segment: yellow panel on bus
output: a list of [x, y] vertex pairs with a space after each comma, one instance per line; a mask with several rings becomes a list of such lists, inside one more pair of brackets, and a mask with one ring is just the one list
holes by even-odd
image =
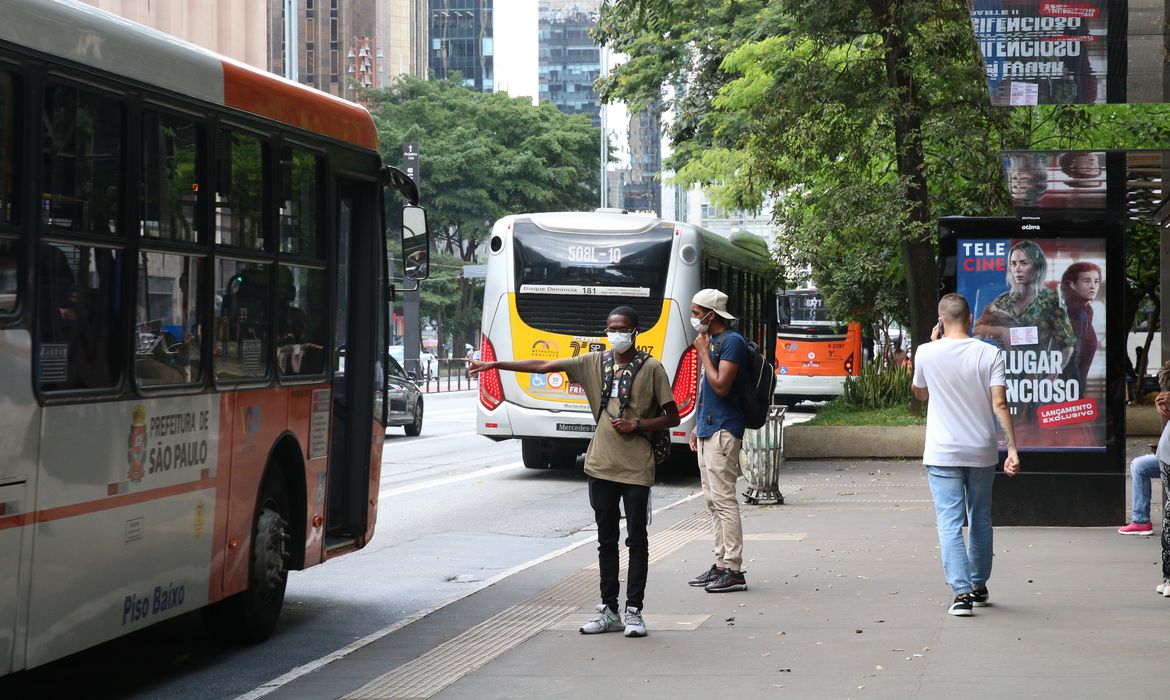
[[[608, 349], [608, 344], [603, 329], [598, 329], [599, 336], [568, 335], [538, 330], [524, 323], [517, 310], [515, 293], [508, 293], [508, 301], [514, 360], [540, 359], [545, 360], [574, 357], [580, 354]], [[541, 400], [582, 404], [587, 403], [581, 386], [568, 381], [564, 373], [537, 374], [516, 372], [516, 380], [520, 388], [529, 396]], [[636, 347], [661, 361], [668, 320], [670, 300], [666, 298], [657, 323], [653, 327], [639, 333], [636, 340]]]

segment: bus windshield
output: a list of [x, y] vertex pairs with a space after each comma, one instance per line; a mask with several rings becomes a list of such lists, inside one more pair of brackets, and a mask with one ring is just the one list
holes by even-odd
[[522, 294], [619, 296], [662, 299], [664, 291], [673, 236], [673, 226], [659, 226], [639, 235], [547, 231], [529, 222], [518, 222], [515, 226], [513, 239], [515, 252], [516, 291]]
[[780, 310], [779, 321], [781, 325], [802, 326], [821, 326], [832, 327], [840, 325], [838, 321], [831, 318], [820, 294], [813, 292], [789, 292], [779, 297]]

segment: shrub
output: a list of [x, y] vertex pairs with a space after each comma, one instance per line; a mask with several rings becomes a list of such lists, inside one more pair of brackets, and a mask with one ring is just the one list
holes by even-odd
[[844, 395], [846, 403], [856, 408], [873, 409], [906, 406], [912, 399], [911, 383], [912, 379], [912, 368], [904, 366], [891, 366], [883, 367], [877, 362], [871, 362], [863, 365], [857, 377], [846, 377]]

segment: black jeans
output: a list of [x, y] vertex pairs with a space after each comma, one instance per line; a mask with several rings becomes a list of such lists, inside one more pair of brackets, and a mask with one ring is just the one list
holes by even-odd
[[626, 545], [629, 553], [626, 606], [642, 610], [648, 567], [647, 507], [650, 487], [625, 484], [590, 477], [588, 481], [590, 504], [594, 511], [598, 532], [601, 600], [613, 611], [618, 612], [619, 578], [619, 563], [618, 542], [620, 531], [620, 517], [619, 502], [623, 502], [627, 525]]

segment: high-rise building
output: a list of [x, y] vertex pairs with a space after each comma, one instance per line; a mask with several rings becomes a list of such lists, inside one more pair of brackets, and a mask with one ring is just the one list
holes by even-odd
[[588, 34], [598, 19], [600, 0], [539, 0], [538, 39], [539, 102], [550, 102], [565, 114], [589, 114], [595, 127], [601, 126], [600, 103], [593, 84], [601, 74], [601, 49]]
[[138, 0], [83, 0], [86, 4], [163, 32], [260, 69], [268, 69], [267, 17], [264, 3], [233, 0], [155, 0], [149, 3]]
[[430, 39], [429, 60], [431, 76], [437, 79], [448, 79], [459, 73], [464, 84], [478, 91], [494, 92], [494, 61], [493, 0], [430, 0], [429, 35]]
[[658, 105], [652, 103], [639, 113], [630, 115], [628, 143], [630, 162], [629, 176], [624, 188], [622, 207], [630, 211], [651, 212], [661, 216], [663, 212], [661, 182], [658, 177], [662, 166], [661, 138]]

